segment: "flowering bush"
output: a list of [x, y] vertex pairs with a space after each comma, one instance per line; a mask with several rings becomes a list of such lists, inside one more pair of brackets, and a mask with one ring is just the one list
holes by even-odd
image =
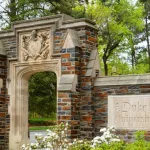
[[91, 150], [91, 142], [87, 140], [82, 140], [74, 139], [73, 143], [70, 145], [68, 150]]
[[67, 124], [61, 123], [59, 125], [55, 126], [55, 129], [54, 127], [53, 132], [49, 130], [46, 131], [46, 136], [42, 136], [41, 134], [35, 134], [35, 136], [36, 142], [34, 143], [29, 144], [25, 145], [26, 144], [22, 145], [21, 149], [24, 150], [40, 149], [49, 150], [67, 150], [69, 145], [69, 142], [67, 137], [68, 135], [68, 131], [69, 125], [66, 123]]
[[110, 144], [112, 142], [119, 142], [120, 141], [119, 137], [115, 135], [115, 127], [110, 127], [106, 128], [103, 128], [99, 131], [103, 133], [102, 136], [96, 136], [92, 141], [93, 145], [92, 143], [92, 147], [94, 147], [98, 146], [103, 143]]
[[25, 145], [26, 144], [22, 145], [21, 149], [24, 150], [69, 150], [150, 150], [150, 142], [146, 142], [144, 139], [144, 132], [140, 131], [137, 131], [135, 135], [135, 141], [132, 143], [124, 143], [126, 142], [120, 140], [118, 136], [115, 135], [115, 128], [113, 127], [103, 128], [99, 131], [102, 133], [102, 136], [98, 136], [96, 137], [91, 141], [85, 140], [87, 139], [82, 140], [74, 139], [74, 140], [71, 144], [68, 140], [68, 133], [69, 125], [67, 124], [61, 123], [55, 127], [53, 131], [47, 130], [47, 135], [45, 136], [41, 136], [40, 134], [36, 134], [35, 136], [36, 142], [34, 143], [29, 144]]

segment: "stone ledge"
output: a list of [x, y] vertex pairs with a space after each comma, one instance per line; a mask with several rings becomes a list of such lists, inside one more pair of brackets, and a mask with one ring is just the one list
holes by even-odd
[[150, 74], [145, 74], [143, 75], [135, 75], [119, 76], [114, 76], [104, 77], [100, 77], [96, 78], [94, 85], [95, 86], [106, 86], [121, 85], [139, 85], [146, 84], [150, 84]]
[[77, 79], [77, 75], [75, 74], [65, 74], [67, 75], [62, 75], [58, 86], [58, 91], [76, 91]]

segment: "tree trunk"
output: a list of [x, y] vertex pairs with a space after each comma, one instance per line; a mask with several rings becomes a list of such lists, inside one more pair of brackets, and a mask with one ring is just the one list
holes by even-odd
[[10, 16], [10, 22], [12, 22], [16, 21], [17, 16], [16, 18], [17, 13], [16, 6], [16, 1], [14, 0], [10, 0], [9, 9], [10, 7], [10, 13], [9, 18]]
[[104, 68], [105, 76], [109, 75], [108, 74], [108, 68], [106, 55], [104, 53], [103, 58]]

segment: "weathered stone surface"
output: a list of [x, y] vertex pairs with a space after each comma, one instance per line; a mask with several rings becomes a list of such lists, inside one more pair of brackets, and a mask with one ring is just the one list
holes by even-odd
[[144, 74], [146, 75], [142, 74], [144, 75], [135, 75], [119, 76], [104, 77], [100, 77], [95, 80], [95, 84], [93, 85], [98, 86], [106, 86], [111, 85], [109, 86], [116, 85], [139, 85], [146, 84], [150, 84], [150, 74]]
[[0, 39], [0, 54], [5, 55], [6, 55], [6, 50], [5, 52], [4, 47], [2, 41]]
[[67, 33], [64, 44], [62, 48], [65, 49], [69, 48], [73, 48], [77, 46], [78, 47], [80, 47], [79, 38], [78, 40], [77, 34], [75, 30], [68, 29], [66, 35]]
[[108, 96], [108, 126], [114, 126], [118, 129], [122, 129], [139, 130], [150, 130], [149, 123], [150, 125], [150, 114], [149, 116], [150, 108], [150, 95], [125, 95], [119, 96]]

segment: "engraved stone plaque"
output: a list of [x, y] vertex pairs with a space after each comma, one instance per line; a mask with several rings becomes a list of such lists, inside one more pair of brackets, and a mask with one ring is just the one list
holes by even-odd
[[136, 129], [140, 130], [145, 129], [145, 130], [150, 129], [150, 95], [122, 95], [120, 96], [108, 96], [108, 126], [114, 126], [118, 129], [132, 129], [132, 130]]

